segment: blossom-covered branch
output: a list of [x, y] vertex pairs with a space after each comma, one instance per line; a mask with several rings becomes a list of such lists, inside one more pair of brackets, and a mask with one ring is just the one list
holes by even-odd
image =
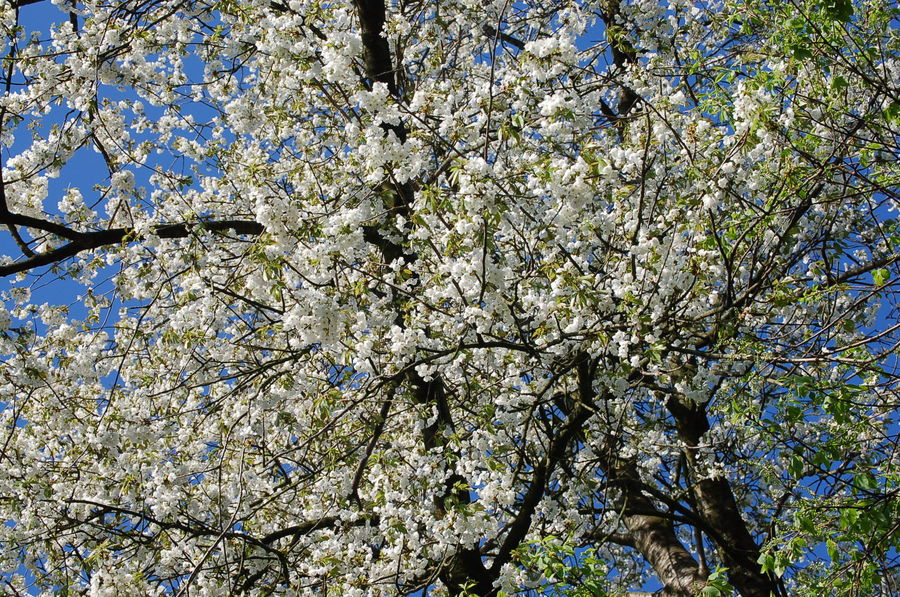
[[[0, 215], [0, 220], [5, 224], [29, 227], [54, 234], [70, 241], [60, 246], [29, 256], [21, 261], [0, 265], [0, 277], [31, 270], [44, 266], [60, 263], [82, 252], [131, 241], [140, 240], [141, 235], [133, 229], [119, 228], [86, 232], [75, 231], [50, 221], [14, 214]], [[239, 235], [259, 235], [264, 231], [264, 227], [256, 222], [240, 220], [224, 220], [222, 221], [202, 221], [192, 224], [163, 224], [152, 227], [150, 234], [162, 238], [184, 238], [202, 231], [217, 232], [232, 232]]]

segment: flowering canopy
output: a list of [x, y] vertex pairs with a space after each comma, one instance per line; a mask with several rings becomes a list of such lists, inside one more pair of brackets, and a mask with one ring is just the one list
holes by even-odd
[[[148, 0], [55, 2], [60, 18], [41, 29], [21, 24], [36, 0], [17, 0], [0, 6], [4, 40], [0, 214], [10, 246], [0, 271], [10, 282], [0, 314], [0, 544], [7, 591], [96, 595], [440, 594], [509, 595], [530, 592], [601, 595], [659, 588], [664, 595], [758, 595], [896, 592], [900, 469], [897, 412], [897, 300], [900, 66], [897, 6], [882, 0], [668, 0], [440, 0]], [[69, 289], [82, 284], [77, 303], [31, 301], [31, 288]]]

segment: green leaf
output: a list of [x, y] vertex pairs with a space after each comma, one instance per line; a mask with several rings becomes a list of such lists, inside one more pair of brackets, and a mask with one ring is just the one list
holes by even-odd
[[790, 46], [791, 53], [793, 57], [799, 60], [804, 60], [812, 57], [813, 55], [812, 51], [808, 48], [804, 46], [796, 45]]
[[841, 22], [850, 22], [854, 12], [852, 0], [827, 0], [819, 5], [827, 17], [833, 20]]
[[830, 559], [834, 562], [838, 561], [839, 559], [838, 545], [833, 540], [829, 539], [826, 542], [826, 549]]
[[889, 122], [893, 123], [900, 122], [900, 101], [893, 101], [883, 112], [885, 117]]
[[790, 560], [786, 556], [785, 554], [779, 553], [778, 557], [777, 557], [774, 569], [775, 575], [779, 578], [783, 576], [787, 568], [790, 564]]
[[878, 269], [872, 272], [873, 281], [876, 286], [881, 286], [885, 284], [888, 280], [890, 276], [889, 270], [884, 268]]
[[799, 455], [795, 454], [791, 456], [788, 466], [788, 471], [792, 477], [797, 478], [801, 478], [803, 475], [804, 465], [804, 461]]
[[856, 476], [855, 479], [857, 486], [866, 491], [873, 491], [878, 488], [878, 484], [876, 478], [872, 474], [868, 473], [864, 473]]
[[842, 529], [849, 530], [856, 522], [859, 518], [860, 512], [858, 508], [846, 508], [841, 510], [840, 515], [840, 522]]
[[775, 560], [774, 556], [768, 553], [763, 553], [758, 557], [757, 563], [761, 565], [761, 572], [765, 573], [773, 571], [775, 566]]

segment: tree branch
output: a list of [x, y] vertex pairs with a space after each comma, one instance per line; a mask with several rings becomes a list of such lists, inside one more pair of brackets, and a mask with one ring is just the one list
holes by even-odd
[[6, 0], [9, 1], [13, 8], [19, 8], [21, 7], [39, 3], [46, 0]]
[[500, 570], [507, 562], [513, 550], [521, 544], [530, 528], [534, 511], [544, 494], [546, 483], [561, 458], [569, 447], [570, 443], [581, 431], [585, 422], [589, 419], [593, 412], [592, 406], [597, 398], [591, 382], [592, 374], [589, 358], [584, 352], [576, 357], [569, 366], [576, 368], [579, 395], [578, 400], [566, 414], [568, 420], [558, 435], [552, 439], [549, 449], [535, 470], [530, 484], [520, 504], [519, 511], [511, 524], [495, 558], [491, 570], [492, 574], [499, 575]]
[[620, 461], [616, 463], [608, 463], [608, 474], [610, 478], [621, 483], [622, 493], [622, 517], [636, 548], [655, 571], [664, 588], [659, 594], [674, 597], [692, 597], [700, 592], [707, 582], [706, 575], [702, 574], [698, 564], [676, 536], [674, 526], [669, 516], [659, 511], [650, 499], [640, 489], [642, 484], [636, 468], [632, 462]]
[[[717, 532], [709, 535], [715, 544], [724, 564], [728, 569], [729, 580], [743, 597], [767, 597], [771, 594], [778, 594], [774, 579], [761, 572], [758, 563], [759, 549], [748, 530], [728, 481], [721, 477], [696, 479], [692, 487], [697, 514], [709, 528]], [[693, 474], [696, 469], [695, 453], [701, 437], [711, 428], [703, 405], [694, 403], [686, 404], [673, 396], [668, 399], [666, 406], [675, 419], [679, 436], [686, 446], [686, 455], [689, 468]]]
[[[617, 19], [620, 15], [620, 5], [619, 0], [608, 0], [602, 4], [601, 16], [606, 28], [614, 65], [624, 72], [630, 66], [637, 63], [637, 55], [635, 51], [625, 39], [625, 35], [622, 26], [618, 24]], [[622, 85], [616, 107], [618, 112], [615, 116], [616, 122], [626, 117], [640, 97], [628, 85]]]
[[[119, 228], [90, 232], [77, 232], [53, 223], [25, 216], [11, 214], [16, 222], [33, 221], [35, 225], [29, 224], [22, 224], [50, 232], [72, 241], [62, 246], [43, 253], [36, 254], [22, 261], [0, 266], [0, 277], [31, 270], [43, 266], [59, 262], [83, 252], [140, 238], [132, 228]], [[219, 232], [230, 230], [243, 235], [259, 235], [266, 229], [258, 222], [239, 220], [223, 220], [219, 221], [160, 225], [153, 228], [153, 234], [161, 238], [184, 238], [200, 230]]]
[[[372, 83], [380, 82], [386, 85], [391, 96], [400, 101], [400, 92], [388, 42], [382, 33], [386, 15], [384, 0], [354, 0], [360, 25], [366, 75]], [[478, 548], [467, 547], [458, 550], [454, 556], [438, 566], [437, 574], [452, 593], [458, 593], [472, 580], [476, 585], [469, 590], [478, 595], [487, 595], [493, 591], [494, 574], [489, 574], [482, 561], [482, 555]], [[405, 375], [417, 403], [435, 405], [438, 415], [433, 424], [426, 427], [422, 433], [424, 446], [429, 450], [443, 441], [443, 430], [453, 427], [445, 386], [440, 376], [427, 382], [412, 368]], [[379, 248], [387, 264], [402, 258], [408, 263], [416, 262], [417, 256], [376, 226], [366, 226], [363, 230], [364, 239]], [[388, 176], [381, 186], [372, 190], [378, 192], [385, 190], [396, 198], [390, 209], [409, 220], [409, 213], [414, 200], [414, 188], [410, 182], [398, 183]], [[454, 498], [465, 504], [471, 501], [468, 490], [455, 488], [457, 483], [466, 481], [455, 471], [447, 478], [444, 493], [435, 499], [435, 509], [439, 514], [446, 509], [448, 500]], [[402, 122], [397, 124], [381, 123], [386, 135], [392, 132], [402, 144], [407, 140], [406, 126]], [[405, 327], [402, 304], [398, 302], [396, 324]], [[408, 233], [408, 229], [398, 230], [402, 238]], [[370, 443], [366, 452], [370, 454], [375, 443]]]

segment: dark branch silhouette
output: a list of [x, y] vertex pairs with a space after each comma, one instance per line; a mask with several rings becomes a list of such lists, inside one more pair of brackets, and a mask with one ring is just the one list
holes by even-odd
[[[6, 276], [61, 262], [80, 253], [119, 243], [137, 240], [141, 238], [133, 228], [117, 228], [88, 232], [79, 232], [49, 221], [16, 214], [0, 215], [0, 224], [27, 226], [48, 232], [70, 241], [61, 246], [42, 253], [34, 254], [24, 260], [0, 266], [0, 276]], [[161, 224], [154, 227], [153, 234], [164, 239], [184, 238], [203, 230], [214, 232], [232, 231], [240, 235], [259, 235], [265, 230], [262, 225], [254, 221], [238, 220], [222, 220], [220, 221], [200, 221], [193, 223]]]

